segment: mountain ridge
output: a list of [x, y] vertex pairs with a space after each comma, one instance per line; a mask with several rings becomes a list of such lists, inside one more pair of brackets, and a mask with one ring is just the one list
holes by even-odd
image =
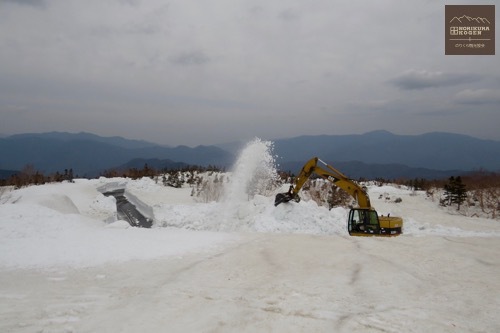
[[[361, 134], [339, 135], [305, 135], [289, 138], [273, 140], [273, 152], [280, 170], [297, 173], [306, 161], [316, 156], [337, 167], [342, 166], [341, 170], [352, 177], [411, 178], [417, 177], [436, 178], [482, 169], [495, 172], [500, 171], [500, 141], [478, 139], [467, 135], [442, 132], [431, 132], [418, 135], [397, 135], [382, 129]], [[218, 145], [201, 145], [194, 147], [182, 145], [171, 147], [140, 140], [131, 140], [120, 137], [103, 137], [89, 133], [50, 132], [50, 133], [27, 133], [0, 138], [0, 170], [21, 170], [27, 165], [31, 165], [41, 172], [50, 173], [72, 168], [75, 175], [87, 177], [97, 176], [105, 170], [150, 162], [160, 165], [185, 165], [212, 166], [227, 168], [233, 164], [238, 153], [244, 146], [243, 142], [234, 142]]]
[[119, 137], [111, 137], [107, 138], [87, 133], [83, 135], [79, 133], [75, 134], [59, 132], [37, 134], [33, 133], [23, 134], [0, 138], [0, 170], [21, 170], [27, 165], [32, 165], [38, 170], [45, 173], [51, 173], [67, 169], [73, 169], [75, 175], [90, 177], [96, 176], [103, 171], [124, 165], [133, 159], [140, 158], [146, 159], [153, 158], [169, 159], [175, 162], [183, 162], [187, 164], [205, 166], [211, 165], [226, 167], [235, 159], [233, 155], [215, 146], [200, 146], [192, 148], [186, 146], [168, 147], [144, 141], [130, 140]]
[[356, 135], [336, 135], [304, 136], [287, 139], [274, 140], [274, 150], [282, 161], [305, 161], [312, 157], [317, 156], [327, 161], [359, 161], [370, 164], [401, 164], [415, 168], [425, 168], [439, 170], [448, 170], [452, 169], [465, 170], [486, 169], [492, 171], [500, 171], [500, 141], [484, 140], [465, 135], [442, 132], [434, 132], [417, 135], [398, 135], [385, 131], [375, 131]]

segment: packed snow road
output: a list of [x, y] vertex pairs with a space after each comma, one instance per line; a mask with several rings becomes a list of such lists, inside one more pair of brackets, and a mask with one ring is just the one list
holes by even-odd
[[245, 234], [236, 242], [212, 251], [169, 258], [130, 262], [83, 269], [23, 270], [4, 271], [0, 276], [1, 315], [0, 330], [4, 332], [156, 332], [160, 331], [179, 332], [488, 332], [499, 331], [500, 321], [496, 313], [499, 306], [500, 274], [499, 243], [497, 238], [404, 237], [384, 239], [304, 235]]

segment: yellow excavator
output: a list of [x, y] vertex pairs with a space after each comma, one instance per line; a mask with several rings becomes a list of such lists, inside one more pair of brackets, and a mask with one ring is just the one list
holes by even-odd
[[[359, 208], [352, 208], [349, 213], [347, 226], [350, 236], [396, 236], [402, 234], [403, 221], [401, 217], [379, 216], [377, 212], [371, 205], [369, 197], [366, 190], [350, 179], [339, 171], [315, 156], [305, 164], [298, 175], [295, 180], [295, 184], [291, 186], [288, 192], [277, 194], [275, 198], [275, 207], [282, 203], [292, 201], [299, 202], [300, 198], [298, 194], [304, 184], [314, 173], [328, 180], [351, 195], [357, 201]], [[318, 166], [319, 161], [324, 167]]]

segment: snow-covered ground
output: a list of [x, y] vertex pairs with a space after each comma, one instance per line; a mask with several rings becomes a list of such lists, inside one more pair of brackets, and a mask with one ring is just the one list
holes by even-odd
[[[500, 304], [500, 225], [498, 221], [451, 214], [421, 193], [391, 186], [369, 186], [370, 198], [380, 214], [404, 217], [404, 235], [391, 238], [350, 237], [345, 229], [347, 210], [340, 208], [329, 210], [310, 201], [273, 206], [274, 196], [257, 195], [249, 200], [241, 191], [260, 161], [269, 162], [262, 142], [256, 141], [245, 153], [227, 186], [229, 195], [219, 202], [201, 203], [192, 198], [190, 187], [178, 189], [163, 186], [147, 178], [139, 180], [118, 179], [77, 180], [73, 183], [51, 184], [4, 192], [0, 198], [0, 332], [336, 332], [500, 332], [500, 320], [497, 314]], [[156, 222], [152, 229], [131, 228], [125, 221], [117, 221], [115, 198], [103, 196], [102, 192], [125, 186], [127, 197]], [[403, 199], [398, 205], [385, 197]]]

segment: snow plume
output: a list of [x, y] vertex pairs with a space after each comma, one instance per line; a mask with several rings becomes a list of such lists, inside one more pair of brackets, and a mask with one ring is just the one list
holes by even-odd
[[229, 182], [224, 184], [224, 196], [217, 206], [213, 219], [209, 222], [215, 230], [231, 231], [242, 230], [253, 230], [255, 222], [256, 216], [254, 212], [258, 206], [263, 206], [258, 209], [262, 214], [262, 209], [270, 204], [265, 200], [258, 200], [262, 196], [268, 196], [272, 194], [278, 185], [279, 179], [275, 165], [275, 160], [272, 154], [273, 143], [269, 141], [264, 141], [258, 138], [256, 138], [248, 143], [241, 152], [233, 167], [229, 177]]
[[241, 152], [233, 168], [231, 180], [227, 185], [225, 192], [224, 202], [234, 203], [243, 201], [247, 201], [252, 198], [257, 194], [262, 195], [270, 195], [278, 183], [278, 176], [275, 165], [275, 159], [272, 154], [273, 143], [269, 141], [263, 141], [257, 137], [253, 141], [249, 142]]

